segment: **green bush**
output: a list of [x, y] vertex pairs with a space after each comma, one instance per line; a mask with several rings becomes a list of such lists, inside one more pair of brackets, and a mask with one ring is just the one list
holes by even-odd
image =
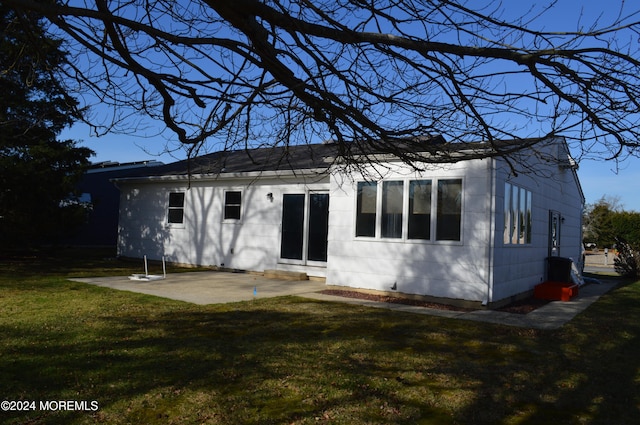
[[616, 238], [618, 255], [614, 260], [614, 267], [616, 272], [625, 277], [636, 277], [640, 276], [640, 272], [639, 268], [640, 264], [640, 251], [629, 244], [625, 239], [619, 237]]

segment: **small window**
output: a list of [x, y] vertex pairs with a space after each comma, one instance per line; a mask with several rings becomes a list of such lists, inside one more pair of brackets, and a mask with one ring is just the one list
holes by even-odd
[[168, 222], [168, 223], [175, 224], [180, 224], [184, 222], [184, 202], [185, 196], [184, 192], [173, 192], [169, 194]]
[[239, 191], [226, 191], [225, 194], [224, 217], [225, 220], [239, 220], [241, 216], [241, 207], [242, 193]]
[[377, 200], [377, 184], [374, 182], [358, 182], [357, 189], [357, 202], [356, 225], [356, 236], [362, 236], [375, 237]]

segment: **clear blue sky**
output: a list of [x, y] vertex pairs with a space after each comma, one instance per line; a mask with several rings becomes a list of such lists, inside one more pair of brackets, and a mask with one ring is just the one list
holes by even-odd
[[[146, 138], [131, 135], [109, 134], [98, 138], [91, 135], [88, 127], [84, 125], [77, 125], [60, 136], [65, 139], [83, 140], [83, 145], [94, 150], [97, 155], [91, 159], [95, 162], [109, 161], [126, 162], [149, 160], [157, 160], [167, 163], [186, 158], [184, 149], [177, 143], [158, 136]], [[580, 163], [579, 175], [587, 203], [595, 202], [604, 196], [618, 198], [624, 210], [632, 210], [640, 212], [640, 158], [630, 158], [617, 166], [612, 162], [585, 160]], [[565, 30], [575, 30], [579, 22], [586, 26], [590, 18], [607, 12], [614, 13], [618, 11], [619, 5], [623, 0], [612, 0], [608, 2], [602, 2], [598, 0], [559, 0], [552, 12], [545, 15], [544, 25], [546, 30], [560, 31]], [[518, 5], [509, 5], [509, 7], [527, 7], [528, 2]], [[166, 150], [174, 150], [167, 154]], [[513, 13], [519, 13], [514, 8]], [[158, 123], [160, 129], [163, 123]]]

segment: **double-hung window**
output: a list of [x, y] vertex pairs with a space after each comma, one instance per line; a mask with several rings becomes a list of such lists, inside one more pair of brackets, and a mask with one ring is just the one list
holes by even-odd
[[185, 192], [170, 192], [169, 194], [168, 219], [168, 223], [173, 224], [182, 224], [184, 221], [184, 208]]
[[241, 217], [242, 192], [238, 191], [225, 191], [224, 217], [225, 220], [239, 220]]
[[356, 206], [356, 236], [386, 239], [400, 239], [433, 241], [461, 241], [463, 179], [452, 179], [390, 180], [379, 183], [369, 182], [358, 182]]

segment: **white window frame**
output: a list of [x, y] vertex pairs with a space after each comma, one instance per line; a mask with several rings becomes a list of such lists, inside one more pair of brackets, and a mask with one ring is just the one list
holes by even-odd
[[[354, 197], [354, 221], [353, 225], [354, 233], [356, 238], [375, 239], [378, 234], [379, 236], [379, 230], [378, 232], [380, 215], [379, 211], [380, 196], [380, 185], [375, 182], [365, 181], [360, 181], [355, 183], [354, 192], [355, 196]], [[358, 198], [359, 194], [358, 189], [361, 183], [368, 185], [374, 185], [376, 194], [375, 205], [373, 204], [375, 217], [374, 218], [374, 224], [373, 235], [358, 235]], [[367, 211], [371, 209], [372, 205], [368, 202], [366, 203], [368, 204], [363, 206], [366, 207]]]
[[[434, 179], [435, 183], [434, 187], [432, 189], [432, 196], [435, 196], [435, 202], [431, 202], [436, 205], [432, 212], [436, 215], [432, 218], [433, 232], [434, 232], [433, 236], [437, 242], [441, 243], [445, 242], [454, 243], [461, 243], [463, 238], [463, 223], [464, 207], [463, 203], [464, 195], [464, 180], [461, 178], [453, 177]], [[439, 210], [439, 200], [438, 198], [440, 185], [439, 183], [443, 181], [450, 181], [453, 180], [460, 180], [460, 199], [455, 200], [459, 205], [460, 216], [459, 221], [459, 239], [438, 239], [437, 233], [438, 231], [437, 225], [439, 219], [437, 215]]]
[[[353, 237], [357, 240], [371, 240], [389, 242], [396, 242], [426, 244], [445, 244], [462, 245], [464, 242], [464, 222], [465, 212], [464, 208], [465, 188], [465, 178], [461, 176], [448, 176], [446, 177], [423, 177], [401, 178], [392, 178], [381, 180], [376, 183], [376, 211], [374, 236], [357, 236], [356, 229], [358, 218], [357, 204], [358, 200], [358, 183], [367, 181], [356, 181], [354, 187], [354, 194]], [[436, 240], [436, 234], [438, 219], [437, 215], [438, 211], [438, 181], [459, 180], [461, 184], [460, 215], [460, 240]], [[415, 181], [431, 181], [430, 216], [430, 232], [429, 239], [425, 239], [409, 238], [409, 202], [410, 184]], [[402, 237], [382, 237], [382, 219], [383, 187], [385, 182], [402, 182], [403, 187], [402, 218]]]
[[[228, 189], [224, 189], [222, 196], [222, 221], [228, 223], [240, 223], [242, 220], [244, 212], [244, 205], [245, 201], [243, 189], [232, 188]], [[240, 204], [229, 204], [233, 206], [239, 205], [239, 218], [226, 218], [226, 210], [227, 204], [226, 200], [228, 192], [240, 192]]]
[[[408, 181], [409, 187], [407, 191], [407, 232], [406, 236], [407, 240], [412, 241], [428, 241], [432, 239], [433, 229], [433, 179], [412, 179]], [[411, 208], [412, 205], [410, 197], [411, 189], [411, 185], [415, 182], [428, 182], [429, 188], [429, 196], [428, 203], [429, 201], [428, 212], [429, 217], [428, 219], [429, 227], [428, 231], [429, 237], [427, 238], [412, 237], [409, 233], [409, 229], [411, 221], [410, 218], [414, 216], [422, 215], [420, 214], [412, 213]], [[414, 198], [413, 208], [416, 209], [415, 199]]]
[[[406, 182], [400, 179], [389, 179], [379, 183], [379, 191], [381, 191], [379, 212], [380, 236], [383, 239], [402, 239], [406, 237], [406, 227], [407, 212], [404, 204], [407, 199]], [[385, 230], [385, 217], [388, 222], [395, 222], [399, 215], [400, 221], [400, 235], [382, 235]], [[401, 206], [394, 203], [387, 204], [387, 200], [391, 197], [397, 196], [398, 191], [391, 188], [400, 186]], [[387, 233], [392, 232], [395, 226], [391, 225], [386, 228]], [[390, 190], [388, 192], [384, 191], [387, 186]], [[390, 208], [396, 211], [388, 211]], [[385, 206], [388, 210], [385, 211]]]
[[[186, 210], [186, 191], [182, 190], [169, 190], [167, 197], [166, 220], [167, 225], [171, 227], [181, 228], [185, 226], [186, 216], [185, 212]], [[171, 221], [170, 212], [173, 210], [182, 210], [182, 222], [175, 222]], [[171, 198], [172, 194], [182, 194], [182, 206], [171, 206]]]
[[299, 190], [288, 188], [281, 191], [279, 202], [281, 202], [280, 209], [280, 213], [282, 213], [284, 195], [304, 195], [303, 230], [302, 228], [303, 235], [302, 256], [302, 260], [283, 258], [281, 256], [281, 245], [283, 228], [282, 227], [282, 217], [280, 217], [280, 226], [278, 242], [278, 263], [283, 264], [309, 266], [326, 268], [328, 261], [309, 260], [308, 256], [309, 236], [309, 217], [311, 209], [311, 195], [317, 194], [324, 195], [329, 195], [329, 190], [321, 189], [315, 189], [307, 188]]

